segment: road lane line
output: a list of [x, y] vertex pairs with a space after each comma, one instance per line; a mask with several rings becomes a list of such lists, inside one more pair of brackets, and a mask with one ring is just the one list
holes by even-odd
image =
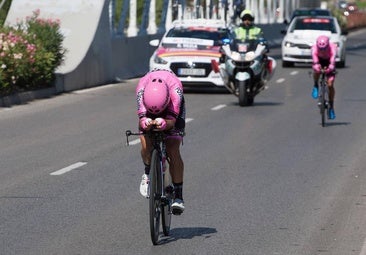
[[186, 123], [190, 122], [194, 120], [193, 118], [186, 118]]
[[289, 74], [292, 75], [296, 75], [300, 72], [296, 71], [293, 71]]
[[227, 106], [225, 104], [221, 104], [216, 106], [212, 108], [211, 109], [211, 110], [216, 111], [221, 109]]
[[282, 83], [286, 80], [283, 78], [279, 78], [281, 79], [276, 80], [276, 83]]
[[129, 145], [135, 145], [140, 143], [140, 139], [134, 139], [136, 140], [129, 141]]
[[363, 246], [359, 255], [366, 255], [366, 240], [365, 238]]
[[78, 162], [76, 163], [71, 165], [67, 167], [61, 169], [57, 171], [50, 173], [50, 175], [61, 175], [65, 173], [73, 170], [83, 166], [87, 164], [87, 162]]

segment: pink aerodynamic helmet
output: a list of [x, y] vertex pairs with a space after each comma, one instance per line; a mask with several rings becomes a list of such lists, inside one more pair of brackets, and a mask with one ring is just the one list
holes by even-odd
[[328, 48], [329, 44], [329, 37], [324, 35], [322, 35], [317, 38], [316, 44], [319, 50], [323, 50]]
[[170, 100], [169, 89], [166, 83], [162, 79], [158, 78], [152, 78], [145, 87], [144, 91], [143, 100], [145, 106], [148, 112], [149, 112], [156, 115], [164, 111], [166, 108]]

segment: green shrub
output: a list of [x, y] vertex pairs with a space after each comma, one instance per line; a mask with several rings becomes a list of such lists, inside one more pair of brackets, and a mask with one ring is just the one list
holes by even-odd
[[62, 44], [64, 38], [60, 31], [60, 24], [58, 20], [46, 19], [39, 18], [39, 10], [33, 12], [33, 15], [20, 22], [15, 27], [6, 26], [0, 29], [0, 94], [4, 95], [19, 91], [34, 89], [51, 86], [54, 79], [54, 72], [57, 67], [62, 64], [65, 53], [65, 49], [63, 49]]

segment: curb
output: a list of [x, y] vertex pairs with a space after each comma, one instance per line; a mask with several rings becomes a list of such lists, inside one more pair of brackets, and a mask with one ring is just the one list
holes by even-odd
[[48, 89], [43, 89], [18, 93], [12, 95], [1, 97], [0, 98], [0, 107], [10, 107], [14, 105], [21, 105], [37, 99], [41, 99], [50, 98], [60, 93], [56, 92], [56, 88], [46, 88]]

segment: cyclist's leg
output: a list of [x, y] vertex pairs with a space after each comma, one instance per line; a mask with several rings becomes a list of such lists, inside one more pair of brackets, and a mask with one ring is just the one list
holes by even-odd
[[166, 144], [167, 154], [170, 160], [169, 163], [169, 167], [172, 178], [174, 189], [175, 196], [174, 197], [174, 201], [172, 205], [172, 212], [177, 215], [181, 214], [185, 209], [184, 205], [183, 194], [183, 182], [184, 164], [180, 152], [181, 137], [177, 136], [175, 137], [171, 137], [167, 139]]
[[320, 73], [319, 72], [315, 72], [314, 70], [313, 75], [314, 85], [312, 91], [312, 96], [315, 100], [318, 96], [318, 83], [320, 75]]
[[329, 76], [328, 74], [327, 81], [328, 88], [329, 104], [328, 115], [329, 119], [335, 119], [334, 102], [335, 93], [334, 82], [335, 76], [334, 74], [330, 74]]
[[[331, 75], [328, 75], [327, 83], [328, 87], [329, 95], [329, 102], [333, 104], [334, 100], [335, 93], [334, 82], [335, 77], [332, 73]], [[331, 106], [333, 106], [332, 104]]]
[[173, 183], [182, 183], [183, 181], [184, 164], [180, 153], [181, 137], [177, 136], [175, 137], [169, 137], [166, 142], [166, 144], [167, 154], [170, 160], [169, 163], [170, 171], [172, 178]]
[[148, 136], [142, 135], [140, 135], [141, 149], [141, 157], [143, 162], [145, 166], [145, 174], [149, 174], [150, 165], [151, 159], [151, 153], [152, 147], [151, 140]]
[[140, 185], [140, 192], [142, 196], [147, 197], [148, 197], [148, 190], [149, 176], [151, 160], [151, 149], [152, 147], [150, 138], [144, 135], [140, 135], [141, 147], [141, 157], [144, 164], [144, 173], [141, 180]]

